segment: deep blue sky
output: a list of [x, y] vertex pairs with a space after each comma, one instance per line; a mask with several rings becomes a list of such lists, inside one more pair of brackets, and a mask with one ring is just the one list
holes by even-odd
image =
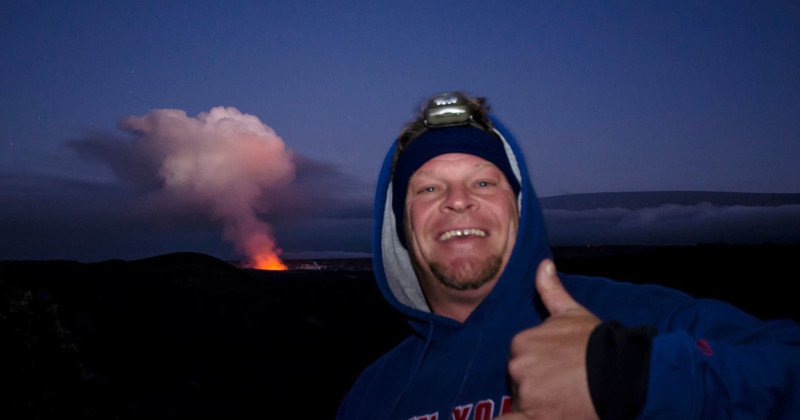
[[[10, 1], [0, 7], [0, 141], [0, 188], [4, 201], [17, 203], [16, 213], [2, 213], [16, 236], [41, 222], [81, 224], [85, 214], [112, 212], [87, 202], [98, 198], [121, 208], [137, 198], [103, 162], [83, 157], [68, 145], [71, 140], [94, 136], [121, 136], [116, 124], [123, 118], [165, 108], [182, 109], [191, 117], [219, 105], [234, 107], [272, 127], [294, 153], [359, 191], [356, 202], [368, 202], [380, 162], [391, 140], [420, 103], [432, 93], [457, 89], [488, 97], [495, 113], [523, 144], [539, 195], [609, 191], [702, 190], [753, 192], [800, 192], [800, 8], [794, 1], [641, 2], [429, 1], [378, 2], [374, 1], [220, 2], [46, 2]], [[142, 244], [135, 250], [117, 250], [124, 257], [168, 251], [187, 236], [191, 245], [220, 234], [209, 225], [206, 233], [184, 229], [161, 248]], [[43, 256], [105, 257], [115, 249], [92, 253], [97, 244], [85, 238], [86, 252], [64, 252], [65, 242], [56, 240]], [[353, 219], [368, 227], [368, 210], [338, 220], [347, 232]], [[299, 252], [303, 240], [282, 238]], [[26, 256], [14, 254], [7, 245], [0, 257]], [[104, 231], [117, 229], [112, 216]], [[318, 218], [308, 226], [328, 226]]]

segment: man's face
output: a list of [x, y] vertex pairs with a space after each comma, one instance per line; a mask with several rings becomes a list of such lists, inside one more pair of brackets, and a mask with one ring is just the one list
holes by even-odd
[[406, 197], [405, 220], [406, 237], [424, 290], [430, 299], [431, 292], [447, 295], [474, 290], [481, 296], [488, 294], [508, 261], [515, 242], [519, 219], [515, 194], [503, 173], [494, 164], [477, 156], [459, 153], [438, 155], [424, 164], [410, 178]]

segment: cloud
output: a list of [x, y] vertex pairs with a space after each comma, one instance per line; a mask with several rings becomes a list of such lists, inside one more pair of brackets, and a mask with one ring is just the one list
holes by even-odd
[[275, 203], [272, 214], [277, 218], [290, 220], [300, 218], [318, 217], [344, 219], [371, 219], [372, 213], [373, 186], [364, 183], [351, 174], [344, 173], [330, 163], [314, 160], [295, 154], [294, 159], [296, 174], [294, 181], [279, 192], [282, 196], [291, 197]]
[[[284, 223], [290, 226], [302, 226], [304, 221], [315, 218], [369, 218], [371, 214], [371, 190], [330, 164], [309, 159], [292, 152], [275, 132], [256, 117], [242, 113], [234, 108], [217, 107], [191, 118], [182, 110], [155, 110], [141, 117], [127, 117], [118, 125], [127, 136], [103, 134], [87, 136], [68, 142], [68, 146], [84, 158], [100, 162], [109, 167], [121, 183], [139, 192], [140, 196], [131, 203], [135, 213], [162, 225], [181, 225], [188, 219], [201, 218], [220, 222], [225, 239], [233, 243], [239, 252], [252, 257], [265, 249], [275, 253], [280, 252], [273, 238], [273, 223]], [[291, 229], [282, 228], [280, 232], [291, 233]]]
[[219, 238], [219, 226], [206, 218], [197, 216], [183, 218], [179, 226], [158, 224], [156, 219], [137, 210], [135, 205], [142, 197], [136, 190], [115, 184], [82, 181], [46, 176], [0, 173], [0, 243], [0, 259], [74, 259], [82, 261], [93, 261], [115, 258], [140, 258], [174, 251], [197, 251], [219, 256], [228, 255], [230, 246], [222, 244]]

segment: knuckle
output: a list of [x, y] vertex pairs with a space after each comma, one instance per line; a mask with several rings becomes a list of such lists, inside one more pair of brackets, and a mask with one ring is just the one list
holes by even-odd
[[534, 328], [530, 328], [522, 331], [518, 333], [512, 338], [511, 343], [511, 349], [517, 349], [525, 346], [528, 341], [530, 336], [534, 334], [535, 326]]
[[521, 366], [522, 362], [517, 358], [510, 360], [508, 364], [508, 371], [510, 376], [516, 381], [522, 376], [521, 374], [523, 370]]

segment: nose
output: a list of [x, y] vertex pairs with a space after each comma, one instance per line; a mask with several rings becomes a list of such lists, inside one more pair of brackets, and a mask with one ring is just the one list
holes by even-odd
[[441, 207], [443, 211], [448, 211], [460, 213], [463, 212], [477, 209], [478, 205], [477, 201], [475, 200], [468, 187], [463, 185], [451, 185], [448, 189], [444, 200]]

